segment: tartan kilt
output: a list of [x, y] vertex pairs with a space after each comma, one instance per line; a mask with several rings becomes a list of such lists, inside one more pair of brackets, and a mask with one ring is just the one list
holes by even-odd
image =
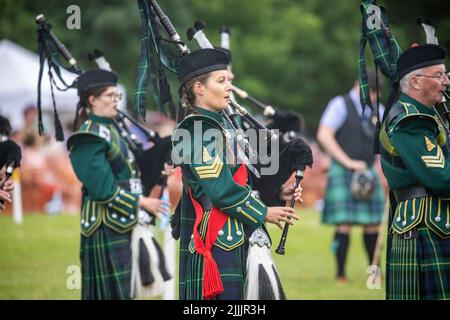
[[389, 300], [427, 300], [450, 299], [450, 239], [444, 239], [434, 234], [423, 222], [415, 229], [416, 235], [409, 239], [404, 239], [404, 236], [396, 233], [388, 235], [391, 237], [390, 253], [386, 261], [388, 275], [386, 286], [386, 298]]
[[[229, 251], [226, 251], [214, 245], [213, 246], [211, 252], [213, 257], [217, 264], [224, 289], [223, 293], [215, 298], [215, 300], [242, 300], [244, 296], [245, 270], [246, 255], [244, 251], [245, 251], [246, 242], [240, 246]], [[203, 300], [203, 296], [202, 292], [203, 288], [203, 262], [204, 258], [196, 252], [189, 254], [187, 258], [186, 283], [184, 297], [187, 300]]]
[[324, 206], [322, 214], [322, 223], [327, 224], [341, 224], [345, 223], [366, 225], [369, 224], [377, 224], [381, 223], [385, 202], [385, 195], [378, 176], [373, 167], [370, 169], [375, 176], [375, 190], [372, 198], [368, 201], [363, 201], [357, 200], [352, 197], [350, 189], [352, 172], [341, 165], [336, 161], [332, 160], [329, 170], [327, 187], [324, 199]]
[[83, 300], [124, 299], [130, 299], [131, 271], [131, 231], [124, 234], [120, 234], [104, 225], [102, 225], [89, 237], [81, 236], [80, 253], [82, 280], [82, 289], [81, 294]]
[[[180, 236], [179, 267], [179, 300], [203, 300], [202, 290], [203, 278], [203, 257], [196, 252], [191, 253], [189, 249], [195, 221], [195, 210], [191, 202], [188, 194], [183, 189], [183, 195], [181, 199]], [[242, 245], [229, 251], [226, 251], [214, 245], [212, 247], [211, 252], [217, 264], [224, 288], [224, 293], [216, 297], [217, 300], [238, 300], [243, 299], [244, 294], [246, 259], [247, 253], [248, 241], [245, 241]]]

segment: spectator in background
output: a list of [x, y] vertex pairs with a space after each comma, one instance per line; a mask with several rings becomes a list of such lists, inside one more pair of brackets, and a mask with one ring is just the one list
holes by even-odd
[[37, 211], [44, 212], [46, 203], [51, 200], [53, 194], [57, 188], [57, 183], [50, 167], [47, 162], [47, 158], [43, 148], [44, 142], [44, 138], [38, 135], [37, 131], [30, 131], [23, 136], [23, 155], [21, 172], [22, 171], [21, 179], [24, 197], [23, 198], [24, 211]]
[[[332, 159], [329, 167], [327, 188], [324, 200], [324, 205], [322, 219], [323, 223], [336, 225], [336, 230], [333, 245], [336, 257], [337, 267], [337, 282], [347, 282], [345, 270], [345, 263], [349, 242], [349, 235], [352, 225], [364, 225], [364, 242], [369, 260], [369, 266], [372, 262], [378, 235], [379, 224], [381, 223], [385, 201], [385, 196], [373, 163], [380, 161], [375, 156], [373, 151], [376, 119], [376, 111], [372, 111], [368, 106], [362, 108], [359, 97], [359, 84], [356, 80], [353, 87], [347, 94], [333, 98], [328, 104], [320, 121], [317, 137], [319, 142]], [[358, 199], [351, 191], [352, 173], [364, 171], [373, 177], [374, 191], [369, 199]], [[371, 70], [368, 74], [371, 100], [375, 106], [376, 100], [376, 73]], [[382, 116], [384, 108], [380, 105], [380, 117]]]

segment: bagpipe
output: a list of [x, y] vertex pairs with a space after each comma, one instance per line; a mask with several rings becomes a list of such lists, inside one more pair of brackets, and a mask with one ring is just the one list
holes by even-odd
[[[251, 234], [249, 241], [249, 248], [247, 258], [247, 268], [245, 288], [245, 299], [281, 299], [285, 298], [273, 260], [270, 253], [271, 240], [263, 228], [259, 228]], [[246, 163], [251, 172], [258, 177], [257, 181], [265, 181], [263, 185], [265, 190], [270, 189], [271, 200], [263, 194], [260, 198], [267, 204], [267, 200], [279, 203], [279, 197], [278, 192], [273, 192], [274, 186], [281, 186], [292, 174], [296, 169], [296, 185], [298, 186], [306, 166], [312, 166], [312, 152], [308, 145], [301, 139], [295, 139], [289, 142], [284, 141], [283, 148], [285, 152], [282, 157], [287, 163], [282, 163], [280, 167], [286, 170], [271, 176], [278, 180], [274, 183], [268, 183], [264, 176], [255, 173], [252, 165]], [[170, 20], [154, 0], [139, 0], [139, 5], [141, 12], [141, 16], [154, 21], [143, 20], [143, 25], [152, 27], [146, 30], [143, 39], [150, 34], [155, 38], [156, 18], [158, 18], [160, 24], [178, 48], [180, 56], [188, 54], [189, 50], [185, 43], [181, 42], [181, 38], [173, 26]], [[242, 133], [243, 129], [238, 120], [238, 115], [253, 128], [261, 132], [267, 140], [283, 140], [280, 136], [261, 123], [231, 97], [229, 106], [222, 112], [224, 117], [237, 134]], [[198, 20], [193, 26], [187, 30], [187, 36], [189, 40], [196, 39], [201, 48], [214, 48], [203, 32], [206, 23]], [[181, 206], [179, 205], [172, 220], [173, 234], [176, 239], [180, 235], [178, 230]], [[238, 144], [243, 143], [239, 146], [244, 150], [252, 149], [245, 136], [241, 140], [237, 139]], [[279, 252], [284, 249], [288, 229], [288, 225], [284, 231]], [[147, 50], [149, 43], [143, 43], [142, 53]], [[161, 36], [158, 41], [149, 41], [150, 44], [161, 43]], [[162, 48], [155, 47], [161, 56]], [[295, 204], [295, 199], [291, 200], [291, 206]], [[137, 91], [142, 92], [142, 87], [138, 87]], [[162, 59], [161, 64], [166, 65]]]
[[[148, 298], [164, 294], [165, 282], [172, 278], [167, 268], [164, 254], [150, 227], [155, 224], [155, 215], [141, 210], [139, 214], [139, 222], [133, 230], [131, 238], [132, 265], [131, 276], [131, 296], [137, 298]], [[144, 193], [146, 196], [157, 183], [162, 185], [162, 193], [167, 184], [167, 179], [161, 175], [165, 162], [169, 162], [167, 155], [170, 155], [171, 143], [170, 138], [161, 138], [157, 132], [147, 129], [126, 113], [118, 109], [118, 114], [113, 121], [114, 125], [133, 153], [140, 169]], [[83, 71], [67, 49], [51, 31], [51, 26], [42, 14], [35, 19], [38, 26], [38, 36], [41, 67], [39, 81], [38, 106], [40, 121], [40, 135], [43, 131], [41, 119], [40, 96], [40, 83], [44, 63], [47, 59], [51, 84], [56, 85], [53, 78], [55, 74], [65, 86], [64, 90], [76, 87], [76, 80], [70, 85], [65, 82], [60, 73], [60, 67], [64, 67], [58, 62], [57, 53], [61, 54], [71, 67], [65, 69], [80, 76]], [[111, 70], [110, 66], [101, 51], [97, 50], [89, 54], [89, 60], [94, 60], [101, 69]], [[145, 149], [144, 143], [152, 141], [153, 147]], [[55, 123], [58, 122], [55, 101], [53, 100], [55, 115]], [[57, 133], [57, 140], [63, 140], [62, 131]], [[144, 137], [139, 139], [138, 132]], [[77, 117], [79, 111], [79, 107], [77, 107]]]
[[[126, 141], [131, 151], [132, 151], [141, 170], [141, 178], [144, 188], [144, 193], [147, 195], [156, 184], [161, 184], [162, 178], [160, 174], [168, 157], [163, 155], [169, 154], [171, 146], [170, 138], [162, 138], [156, 131], [150, 130], [142, 125], [131, 116], [125, 112], [118, 109], [118, 114], [114, 120], [114, 124], [122, 138]], [[56, 36], [52, 31], [52, 27], [43, 14], [36, 16], [36, 22], [38, 26], [38, 39], [40, 59], [40, 69], [38, 87], [39, 133], [43, 134], [41, 103], [40, 99], [42, 71], [46, 61], [49, 69], [48, 73], [51, 80], [52, 90], [54, 86], [63, 91], [76, 87], [76, 80], [71, 84], [67, 84], [61, 76], [60, 67], [79, 76], [83, 71], [76, 60], [65, 46]], [[88, 54], [89, 60], [96, 62], [99, 68], [111, 71], [111, 67], [101, 51], [95, 49], [94, 52]], [[64, 140], [61, 127], [58, 117], [55, 101], [53, 98], [55, 118], [56, 137], [58, 141]], [[59, 62], [58, 53], [62, 56], [69, 65], [69, 67], [64, 66]], [[63, 84], [63, 88], [56, 85], [55, 77], [59, 77], [59, 82]], [[145, 143], [152, 142], [152, 147], [145, 149]], [[79, 106], [76, 112], [76, 123], [79, 111]]]
[[[417, 18], [417, 24], [422, 27], [425, 33], [426, 39], [426, 43], [438, 45], [439, 43], [438, 39], [436, 35], [437, 24], [433, 20], [421, 17]], [[450, 103], [450, 94], [447, 90], [449, 89], [447, 87], [446, 90], [442, 91], [443, 97], [441, 104], [443, 109], [442, 114], [445, 119], [445, 121], [441, 118], [440, 119], [447, 134], [447, 136], [450, 140], [450, 112], [448, 104]], [[442, 116], [440, 114], [436, 108], [434, 108], [438, 117]], [[450, 79], [448, 72], [446, 76]]]
[[[378, 70], [389, 79], [389, 95], [382, 121], [378, 118], [374, 149], [375, 153], [379, 153], [379, 137], [381, 122], [385, 119], [389, 111], [397, 99], [399, 94], [399, 79], [397, 79], [397, 62], [402, 51], [390, 28], [386, 9], [382, 6], [378, 5], [375, 0], [363, 0], [360, 6], [362, 16], [361, 33], [359, 51], [359, 70], [360, 92], [361, 106], [368, 106], [372, 109], [374, 108], [369, 95], [369, 89], [367, 83], [365, 48], [368, 42], [374, 58], [374, 64], [378, 76]], [[438, 44], [438, 39], [435, 33], [438, 25], [430, 19], [419, 17], [416, 23], [423, 28], [426, 38], [425, 42], [429, 44]], [[436, 108], [434, 108], [443, 125], [448, 136], [450, 137], [450, 113], [448, 105], [450, 102], [450, 95], [447, 91], [443, 91], [443, 98], [442, 102], [444, 121]], [[377, 115], [379, 112], [379, 99], [377, 96]]]
[[246, 100], [250, 102], [259, 109], [266, 118], [271, 122], [267, 125], [268, 129], [278, 129], [282, 133], [287, 134], [287, 140], [294, 138], [303, 130], [303, 118], [298, 114], [292, 111], [282, 111], [277, 108], [270, 105], [264, 103], [250, 95], [245, 91], [239, 88], [235, 84], [232, 87], [234, 93], [241, 98]]

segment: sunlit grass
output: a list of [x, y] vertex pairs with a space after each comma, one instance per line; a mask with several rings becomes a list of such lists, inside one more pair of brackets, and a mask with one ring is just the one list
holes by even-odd
[[[23, 225], [15, 225], [10, 216], [0, 215], [0, 299], [80, 299], [80, 290], [67, 289], [66, 283], [70, 275], [67, 271], [69, 266], [79, 265], [79, 217], [66, 215], [52, 216], [41, 214], [25, 215]], [[347, 263], [349, 282], [344, 285], [337, 284], [334, 279], [335, 271], [334, 259], [331, 249], [331, 243], [334, 232], [333, 227], [321, 225], [318, 213], [311, 210], [299, 210], [300, 220], [289, 230], [285, 256], [274, 255], [288, 299], [384, 299], [384, 283], [380, 289], [369, 290], [366, 284], [368, 276], [366, 272], [367, 260], [362, 239], [361, 227], [355, 227], [351, 234], [350, 247]], [[277, 247], [282, 232], [275, 227], [269, 227], [273, 243], [273, 248]]]

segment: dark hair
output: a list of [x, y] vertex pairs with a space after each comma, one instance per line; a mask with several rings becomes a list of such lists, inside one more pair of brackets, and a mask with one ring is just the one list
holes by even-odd
[[187, 82], [182, 86], [181, 91], [180, 98], [181, 104], [185, 111], [185, 115], [187, 115], [193, 113], [198, 113], [195, 109], [195, 94], [193, 90], [193, 87], [196, 82], [200, 82], [201, 84], [205, 85], [207, 81], [210, 76], [210, 72], [205, 74], [201, 75], [192, 79]]
[[83, 122], [87, 120], [87, 108], [90, 108], [91, 106], [89, 103], [89, 97], [91, 96], [98, 97], [110, 87], [108, 86], [104, 86], [102, 87], [94, 88], [86, 91], [82, 93], [79, 97], [79, 101], [77, 106], [76, 115], [74, 123], [74, 127], [75, 131], [79, 129]]

